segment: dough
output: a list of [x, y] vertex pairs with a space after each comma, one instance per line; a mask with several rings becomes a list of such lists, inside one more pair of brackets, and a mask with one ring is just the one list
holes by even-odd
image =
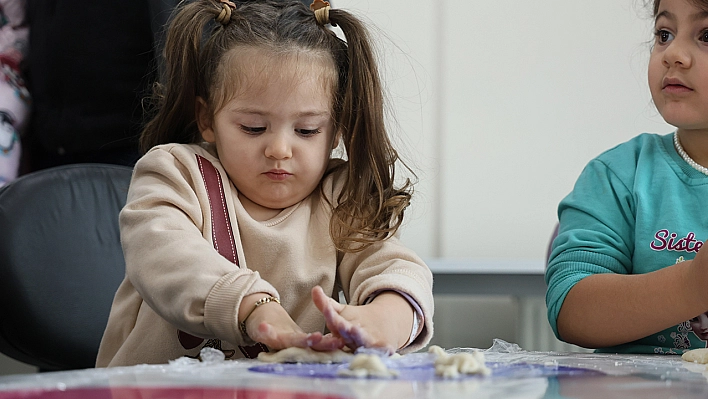
[[436, 375], [446, 378], [457, 378], [461, 374], [476, 374], [489, 375], [492, 371], [486, 367], [483, 353], [479, 351], [475, 351], [471, 353], [467, 352], [456, 353], [451, 355], [444, 351], [441, 347], [433, 345], [428, 350], [428, 352], [434, 354], [436, 358], [434, 363]]
[[351, 361], [348, 369], [339, 370], [337, 374], [341, 376], [364, 378], [371, 376], [376, 377], [389, 378], [398, 376], [398, 372], [387, 368], [379, 356], [372, 354], [357, 354]]
[[704, 364], [708, 364], [708, 348], [699, 348], [697, 349], [693, 349], [683, 353], [682, 358], [684, 361], [697, 363]]
[[257, 359], [267, 363], [343, 363], [351, 358], [354, 355], [340, 350], [328, 351], [324, 352], [320, 351], [316, 351], [309, 348], [290, 347], [276, 352], [263, 352], [259, 353]]
[[445, 352], [445, 350], [439, 346], [435, 345], [433, 345], [428, 348], [428, 353], [434, 354], [437, 357], [445, 356], [449, 355]]

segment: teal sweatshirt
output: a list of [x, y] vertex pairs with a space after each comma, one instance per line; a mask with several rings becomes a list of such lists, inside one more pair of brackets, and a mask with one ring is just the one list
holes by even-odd
[[[566, 295], [577, 282], [589, 275], [603, 273], [636, 274], [652, 272], [684, 260], [692, 260], [708, 236], [708, 177], [694, 169], [683, 160], [673, 146], [673, 135], [642, 134], [601, 154], [587, 165], [578, 179], [572, 192], [561, 201], [558, 210], [560, 225], [559, 234], [554, 241], [546, 273], [548, 318], [554, 332], [558, 337], [557, 318]], [[693, 332], [689, 320], [633, 342], [609, 348], [597, 348], [601, 352], [681, 354], [687, 350], [708, 346]]]

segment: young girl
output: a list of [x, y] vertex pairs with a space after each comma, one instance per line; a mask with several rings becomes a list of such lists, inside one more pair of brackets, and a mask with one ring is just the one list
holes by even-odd
[[689, 349], [707, 346], [702, 336], [692, 332], [689, 320], [708, 311], [708, 250], [701, 249], [708, 236], [708, 82], [708, 0], [655, 0], [653, 7], [655, 22], [655, 38], [648, 68], [648, 81], [653, 100], [662, 117], [678, 130], [668, 135], [643, 134], [602, 154], [590, 162], [580, 176], [573, 191], [559, 205], [560, 231], [554, 242], [546, 276], [548, 285], [547, 300], [549, 320], [557, 336], [562, 340], [582, 346], [613, 352], [663, 353], [679, 354]]
[[[157, 110], [140, 139], [147, 152], [136, 165], [126, 205], [120, 216], [121, 236], [126, 262], [126, 277], [117, 292], [97, 360], [97, 367], [166, 362], [182, 356], [197, 356], [206, 345], [223, 351], [227, 358], [254, 357], [260, 351], [302, 346], [321, 351], [343, 348], [374, 347], [410, 353], [425, 346], [432, 335], [432, 274], [422, 261], [395, 237], [410, 199], [410, 183], [401, 188], [394, 187], [394, 166], [398, 159], [384, 128], [381, 85], [366, 30], [353, 15], [316, 0], [311, 11], [298, 1], [264, 1], [235, 4], [229, 1], [197, 0], [179, 8], [167, 32], [164, 83], [156, 86]], [[340, 142], [345, 146], [347, 161], [329, 158]], [[327, 25], [339, 25], [347, 41], [338, 38]], [[334, 300], [342, 289], [349, 305]]]

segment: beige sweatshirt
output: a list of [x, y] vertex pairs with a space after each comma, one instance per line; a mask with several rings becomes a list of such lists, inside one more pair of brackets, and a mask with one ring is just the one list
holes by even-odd
[[[204, 345], [222, 349], [230, 359], [243, 357], [237, 346], [246, 344], [238, 327], [237, 313], [243, 296], [260, 292], [279, 297], [283, 306], [297, 324], [306, 332], [325, 331], [324, 318], [311, 301], [310, 289], [319, 284], [330, 295], [341, 286], [349, 304], [357, 306], [379, 290], [395, 290], [408, 295], [419, 305], [424, 317], [424, 326], [417, 339], [401, 351], [405, 353], [420, 349], [428, 343], [433, 333], [432, 274], [423, 261], [394, 237], [374, 245], [359, 253], [345, 254], [336, 251], [329, 234], [330, 207], [318, 190], [301, 202], [284, 210], [271, 220], [260, 222], [251, 218], [237, 198], [237, 192], [215, 155], [213, 148], [207, 146], [170, 144], [152, 148], [135, 167], [126, 205], [120, 215], [121, 238], [126, 262], [126, 277], [117, 290], [96, 363], [98, 367], [164, 363], [183, 356], [196, 356]], [[211, 210], [195, 153], [211, 161], [221, 175], [240, 267], [220, 255], [212, 245]], [[331, 200], [336, 197], [337, 177], [331, 175], [323, 180], [324, 194]], [[184, 332], [199, 339], [184, 346]]]

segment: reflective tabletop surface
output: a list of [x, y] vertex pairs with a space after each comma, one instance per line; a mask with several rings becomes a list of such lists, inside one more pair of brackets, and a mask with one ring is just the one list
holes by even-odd
[[[270, 364], [252, 360], [199, 362], [192, 359], [180, 359], [165, 365], [152, 365], [6, 376], [0, 378], [0, 399], [29, 398], [256, 398], [381, 398], [385, 399], [412, 398], [621, 398], [708, 398], [708, 371], [705, 365], [683, 362], [679, 356], [653, 355], [617, 355], [582, 353], [531, 352], [497, 339], [492, 347], [483, 351], [491, 375], [472, 375], [449, 379], [436, 376], [432, 364], [434, 356], [425, 352], [385, 360], [388, 367], [398, 372], [397, 378], [346, 378], [337, 376], [337, 371], [348, 364]], [[450, 354], [474, 351], [468, 348], [447, 349]]]

